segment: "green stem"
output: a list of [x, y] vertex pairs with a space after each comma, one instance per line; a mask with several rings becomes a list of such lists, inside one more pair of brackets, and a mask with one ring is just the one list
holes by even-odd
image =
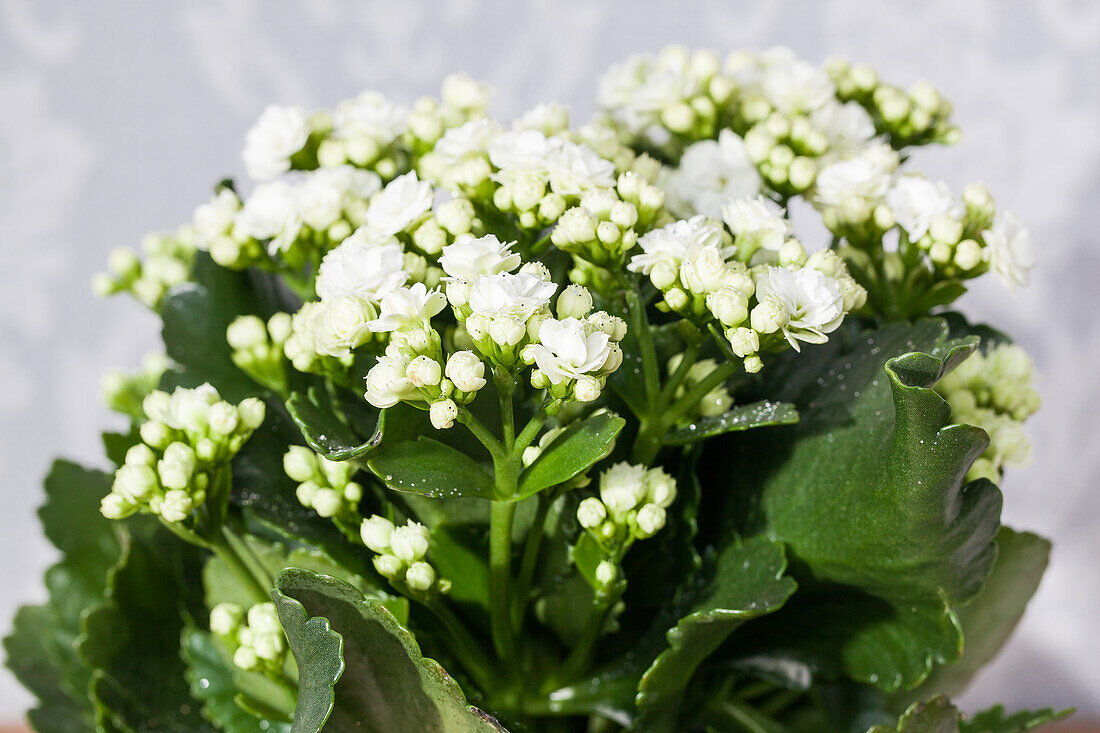
[[659, 392], [659, 376], [656, 351], [650, 331], [647, 317], [639, 295], [636, 289], [632, 287], [625, 290], [625, 296], [631, 319], [631, 327], [638, 340], [643, 371], [647, 401], [653, 399]]
[[601, 636], [609, 611], [618, 595], [606, 594], [595, 599], [586, 621], [583, 635], [552, 678], [551, 689], [567, 684], [575, 679], [588, 665], [595, 645]]
[[247, 589], [254, 598], [256, 603], [271, 602], [270, 587], [265, 587], [256, 577], [246, 564], [229, 543], [224, 538], [212, 545], [213, 552], [228, 566], [243, 588]]
[[487, 692], [496, 686], [496, 676], [493, 671], [494, 665], [479, 645], [470, 635], [464, 626], [440, 598], [433, 598], [424, 604], [442, 624], [449, 634], [450, 646], [474, 681], [483, 691]]
[[676, 391], [685, 380], [695, 362], [700, 350], [701, 344], [700, 339], [693, 339], [686, 344], [685, 350], [679, 363], [662, 388], [652, 412], [659, 415], [673, 398]]
[[491, 505], [490, 526], [490, 620], [493, 640], [496, 651], [501, 660], [509, 664], [516, 662], [516, 651], [511, 616], [511, 572], [512, 530], [516, 505], [513, 501], [493, 501]]
[[533, 441], [547, 420], [547, 406], [550, 400], [548, 394], [539, 409], [531, 418], [515, 439], [512, 451], [512, 457], [522, 457], [523, 452]]
[[707, 722], [719, 730], [730, 731], [744, 730], [750, 733], [781, 733], [782, 727], [774, 720], [751, 707], [740, 703], [734, 700], [728, 700], [710, 709], [706, 716]]
[[458, 421], [465, 425], [470, 431], [482, 444], [487, 450], [493, 458], [495, 462], [503, 458], [503, 449], [500, 442], [485, 426], [481, 421], [468, 410], [464, 408], [460, 408]]
[[222, 532], [228, 545], [249, 571], [256, 583], [266, 589], [265, 595], [269, 595], [274, 586], [274, 578], [245, 540], [227, 525], [223, 525]]
[[664, 437], [671, 427], [713, 389], [727, 380], [732, 375], [739, 365], [733, 362], [724, 362], [704, 378], [690, 388], [678, 399], [670, 405], [660, 405], [652, 412], [640, 418], [639, 427], [632, 450], [632, 461], [648, 465], [657, 456]]
[[514, 379], [503, 367], [497, 367], [494, 372], [494, 379], [498, 392], [501, 416], [503, 441], [503, 448], [506, 455], [511, 454], [513, 445], [515, 441], [513, 401], [512, 397], [516, 384]]
[[522, 628], [523, 619], [525, 614], [539, 554], [545, 531], [545, 522], [549, 509], [558, 496], [553, 490], [538, 493], [538, 506], [534, 520], [527, 536], [522, 556], [513, 605], [513, 626], [518, 629]]

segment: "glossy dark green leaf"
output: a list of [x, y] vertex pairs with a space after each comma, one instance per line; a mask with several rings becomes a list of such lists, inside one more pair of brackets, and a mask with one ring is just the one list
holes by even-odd
[[625, 419], [606, 411], [600, 411], [583, 420], [571, 424], [553, 441], [523, 473], [520, 478], [518, 497], [522, 498], [567, 481], [582, 473], [604, 458], [611, 452], [616, 438], [625, 424]]
[[308, 395], [298, 392], [293, 393], [287, 401], [287, 409], [309, 446], [330, 460], [337, 461], [351, 460], [369, 453], [381, 444], [391, 410], [382, 410], [377, 412], [376, 424], [370, 437], [365, 441], [345, 422], [340, 419], [330, 397], [315, 389], [310, 389]]
[[868, 733], [958, 733], [960, 717], [958, 709], [944, 696], [937, 696], [925, 702], [917, 702], [912, 704], [899, 719], [896, 726], [877, 725], [869, 729]]
[[165, 374], [161, 385], [166, 388], [178, 386], [194, 387], [208, 382], [215, 386], [223, 398], [235, 402], [258, 393], [260, 388], [232, 362], [232, 351], [226, 340], [226, 329], [237, 316], [248, 314], [265, 315], [265, 308], [254, 287], [253, 280], [247, 272], [228, 270], [217, 265], [203, 252], [196, 257], [192, 281], [173, 288], [161, 303], [160, 312], [163, 322], [162, 336], [166, 352], [177, 366]]
[[[799, 424], [762, 433], [752, 431], [718, 441], [710, 476], [721, 482], [725, 466], [738, 465], [735, 500], [728, 503], [726, 530], [762, 534], [784, 541], [792, 551], [792, 567], [816, 583], [834, 583], [884, 601], [862, 632], [846, 620], [842, 659], [859, 661], [859, 670], [848, 668], [847, 673], [890, 690], [917, 685], [929, 673], [933, 661], [955, 661], [960, 641], [958, 630], [944, 605], [962, 603], [976, 595], [994, 560], [1001, 499], [999, 490], [986, 480], [965, 484], [966, 470], [989, 441], [980, 428], [950, 424], [950, 406], [930, 388], [947, 371], [972, 351], [977, 339], [949, 342], [945, 322], [929, 319], [913, 325], [897, 324], [861, 335], [845, 348], [839, 343], [809, 350], [775, 369], [771, 394], [797, 405], [801, 416]], [[862, 641], [882, 638], [907, 655], [876, 654]], [[875, 602], [853, 593], [851, 600], [865, 606]]]
[[1030, 711], [1021, 711], [1011, 714], [1006, 713], [1003, 705], [997, 705], [963, 720], [959, 727], [960, 733], [1023, 733], [1044, 727], [1049, 724], [1066, 718], [1073, 714], [1073, 709], [1056, 710], [1052, 708], [1046, 708]]
[[324, 725], [332, 731], [362, 730], [368, 733], [426, 730], [454, 733], [500, 733], [503, 729], [488, 715], [468, 705], [457, 683], [434, 661], [423, 657], [411, 633], [383, 607], [342, 581], [302, 570], [286, 570], [276, 579], [277, 589], [273, 595], [301, 675], [298, 707], [293, 726], [294, 733], [315, 733]]
[[193, 697], [201, 703], [204, 716], [220, 730], [226, 733], [290, 733], [290, 724], [276, 720], [258, 718], [241, 707], [235, 700], [239, 693], [238, 686], [234, 679], [235, 674], [239, 673], [218, 649], [217, 644], [211, 634], [193, 628], [185, 629], [182, 639], [181, 654], [187, 666], [186, 676]]
[[688, 425], [679, 427], [669, 432], [663, 442], [667, 445], [685, 445], [730, 432], [746, 430], [759, 427], [794, 424], [798, 422], [798, 412], [793, 404], [764, 401], [736, 406], [722, 415], [701, 418]]
[[84, 615], [78, 652], [95, 669], [89, 690], [95, 705], [97, 725], [148, 733], [202, 733], [215, 730], [201, 715], [200, 706], [191, 698], [180, 653], [180, 639], [184, 623], [183, 614], [197, 614], [202, 607], [199, 577], [200, 552], [184, 543], [145, 516], [127, 521], [125, 551], [111, 575], [108, 593], [109, 604]]
[[24, 606], [17, 611], [12, 628], [3, 643], [7, 665], [16, 677], [39, 701], [28, 713], [28, 719], [38, 733], [69, 733], [82, 727], [89, 728], [93, 723], [90, 705], [86, 700], [79, 701], [62, 689], [62, 665], [55, 657], [49, 641], [55, 633], [56, 620], [48, 606]]
[[50, 602], [43, 606], [21, 609], [12, 633], [5, 641], [8, 665], [42, 702], [42, 707], [31, 712], [30, 716], [40, 730], [69, 730], [94, 724], [93, 711], [87, 695], [92, 670], [77, 653], [75, 646], [83, 617], [105, 603], [104, 596], [110, 570], [118, 560], [121, 551], [116, 526], [99, 513], [99, 501], [110, 489], [111, 477], [99, 471], [88, 470], [64, 461], [57, 461], [45, 481], [47, 501], [38, 512], [46, 535], [62, 553], [62, 558], [45, 573]]
[[996, 540], [998, 550], [996, 562], [979, 595], [957, 611], [965, 642], [962, 658], [956, 664], [937, 667], [920, 687], [900, 699], [906, 703], [940, 693], [951, 697], [962, 691], [978, 671], [992, 659], [1007, 640], [1022, 616], [1029, 600], [1037, 589], [1048, 562], [1051, 543], [1033, 534], [1017, 532], [1002, 526]]
[[796, 590], [796, 582], [785, 575], [786, 563], [782, 545], [757, 538], [744, 544], [735, 543], [723, 550], [716, 559], [714, 573], [707, 584], [694, 595], [690, 613], [667, 632], [668, 646], [652, 663], [638, 682], [637, 713], [632, 729], [645, 732], [677, 731], [681, 699], [695, 670], [727, 637], [748, 620], [777, 611]]
[[492, 476], [477, 463], [466, 455], [444, 444], [426, 437], [422, 437], [416, 440], [383, 445], [372, 453], [368, 463], [371, 470], [391, 489], [438, 498], [477, 497], [494, 499], [494, 484]]

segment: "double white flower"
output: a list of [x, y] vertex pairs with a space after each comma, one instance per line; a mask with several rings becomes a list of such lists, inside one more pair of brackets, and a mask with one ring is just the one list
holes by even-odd
[[310, 120], [305, 110], [299, 107], [284, 107], [272, 105], [265, 108], [252, 128], [247, 132], [242, 157], [249, 175], [256, 180], [268, 180], [288, 171], [291, 165], [290, 158], [305, 146], [311, 131]]
[[779, 267], [768, 267], [756, 275], [756, 296], [759, 304], [752, 310], [752, 327], [763, 334], [780, 330], [788, 342], [796, 351], [800, 350], [799, 341], [810, 343], [825, 343], [828, 334], [839, 326], [844, 316], [844, 299], [836, 280], [811, 267], [805, 267], [795, 270]]
[[760, 175], [748, 156], [743, 140], [729, 129], [723, 129], [716, 140], [705, 140], [692, 144], [685, 150], [678, 167], [668, 177], [665, 187], [670, 208], [685, 215], [699, 214], [713, 218], [722, 216], [724, 201], [750, 196], [759, 192], [761, 185]]
[[897, 223], [908, 235], [910, 240], [915, 242], [923, 237], [929, 230], [937, 217], [946, 215], [956, 220], [961, 220], [966, 212], [965, 206], [952, 192], [948, 185], [942, 181], [933, 181], [920, 174], [906, 174], [898, 177], [884, 197]]
[[324, 256], [319, 269], [315, 287], [318, 295], [323, 301], [345, 296], [354, 296], [378, 303], [385, 296], [405, 284], [410, 274], [404, 270], [404, 250], [394, 239], [378, 241], [366, 230], [360, 229]]
[[1030, 231], [1013, 212], [1007, 210], [997, 211], [990, 229], [982, 233], [986, 247], [986, 254], [990, 268], [1013, 293], [1018, 286], [1026, 286], [1029, 281], [1029, 272], [1036, 262], [1035, 249]]
[[365, 216], [364, 225], [373, 232], [383, 236], [392, 236], [407, 229], [431, 209], [435, 194], [430, 182], [419, 180], [415, 170], [396, 178], [372, 198]]

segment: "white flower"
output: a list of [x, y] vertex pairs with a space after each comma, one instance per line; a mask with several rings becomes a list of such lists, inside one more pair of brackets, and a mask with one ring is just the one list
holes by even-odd
[[481, 111], [485, 109], [493, 89], [484, 82], [479, 82], [463, 72], [447, 76], [443, 81], [441, 91], [442, 102], [446, 105], [460, 111]]
[[376, 313], [370, 303], [358, 297], [350, 296], [341, 296], [323, 302], [323, 307], [320, 332], [315, 334], [317, 352], [340, 358], [348, 356], [351, 351], [364, 343], [371, 332], [370, 325]]
[[858, 152], [874, 137], [876, 132], [873, 120], [864, 107], [854, 101], [843, 103], [833, 100], [813, 112], [811, 119], [812, 126], [824, 134], [829, 146], [828, 151], [830, 156], [847, 157]]
[[537, 130], [547, 135], [554, 134], [566, 130], [569, 126], [569, 108], [556, 102], [541, 103], [524, 113], [514, 124], [514, 128], [518, 130]]
[[434, 193], [430, 182], [418, 180], [416, 172], [412, 171], [394, 179], [371, 200], [364, 222], [365, 226], [377, 233], [384, 235], [393, 235], [404, 230], [432, 207]]
[[370, 370], [365, 378], [366, 386], [365, 398], [372, 405], [380, 409], [391, 407], [401, 401], [419, 399], [419, 390], [405, 377], [409, 359], [401, 355], [397, 349], [387, 349], [387, 353], [379, 358], [377, 362]]
[[785, 217], [782, 209], [779, 205], [763, 196], [758, 195], [754, 197], [746, 197], [728, 201], [722, 208], [723, 219], [737, 238], [752, 236], [759, 247], [771, 251], [778, 252], [790, 234], [790, 223]]
[[448, 429], [452, 427], [458, 415], [458, 411], [456, 403], [450, 399], [444, 399], [432, 403], [429, 410], [430, 420], [434, 428], [439, 429]]
[[279, 180], [258, 185], [236, 216], [235, 227], [239, 234], [259, 240], [272, 240], [272, 249], [276, 251], [285, 249], [293, 243], [301, 229], [302, 223], [298, 213], [297, 188], [286, 181]]
[[991, 228], [983, 232], [990, 267], [1007, 287], [1014, 292], [1017, 286], [1026, 286], [1029, 281], [1029, 271], [1037, 262], [1031, 233], [1019, 218], [1011, 211], [1003, 210], [996, 213]]
[[372, 331], [383, 332], [405, 330], [427, 325], [431, 318], [442, 310], [447, 305], [446, 297], [437, 289], [428, 290], [422, 282], [396, 290], [384, 296], [381, 301], [381, 312], [379, 317], [368, 324]]
[[391, 553], [408, 565], [422, 560], [429, 548], [430, 538], [429, 530], [422, 524], [409, 520], [406, 525], [395, 527], [390, 539]]
[[779, 267], [769, 267], [756, 277], [756, 296], [761, 304], [773, 304], [782, 308], [789, 320], [782, 328], [786, 338], [795, 350], [800, 350], [797, 340], [811, 343], [824, 343], [827, 339], [826, 334], [831, 332], [839, 326], [844, 317], [843, 300], [837, 281], [808, 266], [794, 271]]
[[586, 529], [594, 529], [604, 522], [607, 514], [606, 509], [601, 501], [595, 497], [587, 497], [578, 504], [577, 514], [578, 522]]
[[722, 245], [722, 227], [717, 221], [701, 216], [696, 216], [686, 220], [678, 221], [644, 235], [637, 241], [643, 252], [633, 256], [628, 266], [629, 271], [650, 275], [656, 265], [662, 262], [676, 270], [684, 260], [693, 259], [706, 247], [716, 247], [723, 260], [735, 253], [735, 247]]
[[192, 219], [198, 241], [201, 246], [208, 247], [212, 240], [229, 232], [233, 225], [236, 214], [241, 208], [240, 200], [234, 191], [228, 188], [222, 188], [209, 202], [201, 205], [195, 209]]
[[611, 188], [615, 183], [615, 171], [614, 164], [602, 158], [586, 146], [563, 141], [561, 147], [557, 149], [547, 162], [550, 186], [554, 192], [564, 196], [577, 195], [596, 188]]
[[878, 203], [888, 191], [892, 174], [899, 164], [898, 154], [885, 143], [876, 143], [869, 146], [854, 157], [827, 165], [818, 174], [815, 187], [814, 202], [817, 206], [840, 207], [851, 198], [862, 199], [872, 203]]
[[761, 90], [766, 99], [778, 110], [786, 114], [807, 113], [819, 108], [833, 98], [835, 89], [827, 73], [821, 69], [801, 60], [785, 57], [783, 61], [768, 64], [765, 68], [761, 81]]
[[548, 137], [537, 129], [503, 133], [495, 138], [488, 148], [489, 159], [495, 167], [503, 171], [517, 172], [522, 171], [532, 171], [542, 173], [548, 170], [550, 157], [560, 149], [563, 142], [560, 138]]
[[512, 243], [501, 243], [493, 233], [480, 237], [460, 235], [453, 244], [444, 247], [438, 263], [448, 275], [448, 280], [472, 280], [483, 275], [492, 275], [514, 271], [522, 261], [519, 254], [511, 252]]
[[369, 549], [376, 553], [381, 554], [389, 551], [393, 532], [395, 528], [393, 523], [380, 515], [374, 515], [363, 520], [360, 533], [364, 543]]
[[885, 201], [897, 222], [907, 233], [911, 241], [919, 240], [927, 233], [933, 222], [939, 215], [947, 215], [956, 220], [961, 219], [965, 214], [965, 206], [955, 197], [946, 183], [942, 181], [932, 181], [920, 174], [906, 174], [898, 177], [886, 194]]
[[437, 164], [446, 167], [454, 166], [471, 157], [486, 155], [502, 131], [496, 122], [488, 118], [479, 118], [447, 130], [433, 148], [433, 154], [437, 159]]
[[334, 132], [339, 136], [366, 135], [378, 141], [392, 140], [401, 135], [406, 129], [407, 110], [392, 103], [377, 91], [365, 91], [357, 97], [340, 102], [334, 110], [333, 119]]
[[407, 570], [405, 576], [405, 581], [411, 591], [425, 592], [430, 589], [435, 582], [436, 578], [436, 574], [434, 568], [429, 564], [425, 562], [414, 562]]
[[686, 149], [678, 167], [670, 175], [665, 187], [673, 209], [688, 214], [700, 214], [714, 218], [721, 217], [723, 201], [754, 195], [760, 191], [761, 180], [756, 168], [749, 159], [742, 139], [730, 130], [723, 129], [717, 141], [705, 140], [693, 144]]
[[623, 514], [631, 510], [645, 497], [644, 483], [646, 470], [645, 466], [629, 464], [624, 461], [613, 465], [604, 471], [600, 477], [600, 496], [607, 509], [614, 514]]
[[531, 349], [535, 362], [552, 384], [559, 384], [564, 381], [577, 379], [583, 375], [599, 372], [611, 354], [611, 341], [606, 333], [589, 329], [584, 321], [574, 318], [567, 318], [563, 320], [547, 319], [540, 327], [538, 333], [540, 343], [532, 345]]
[[310, 133], [310, 122], [306, 113], [301, 107], [284, 107], [272, 105], [265, 108], [256, 122], [246, 135], [245, 146], [242, 157], [250, 176], [257, 180], [268, 180], [290, 169], [290, 158], [306, 144]]
[[340, 166], [321, 168], [308, 174], [299, 187], [298, 196], [298, 208], [303, 222], [317, 231], [323, 231], [340, 219], [349, 198], [367, 199], [381, 189], [381, 179], [376, 173], [344, 165]]
[[404, 255], [402, 247], [392, 239], [386, 244], [372, 243], [369, 233], [360, 229], [324, 256], [319, 268], [316, 286], [317, 294], [323, 301], [345, 296], [353, 296], [376, 302], [403, 285], [410, 275], [404, 269]]
[[482, 276], [473, 281], [469, 301], [471, 312], [491, 319], [509, 317], [525, 323], [536, 311], [547, 306], [556, 289], [556, 285], [530, 273], [522, 271], [514, 274], [504, 273]]
[[445, 369], [445, 374], [459, 391], [470, 393], [480, 390], [486, 383], [484, 377], [485, 365], [472, 351], [459, 351], [452, 354], [448, 360]]

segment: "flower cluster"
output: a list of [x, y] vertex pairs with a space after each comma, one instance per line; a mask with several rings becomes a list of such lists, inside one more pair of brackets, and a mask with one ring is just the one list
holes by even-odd
[[274, 676], [282, 674], [288, 650], [284, 633], [274, 604], [269, 602], [253, 605], [246, 611], [236, 603], [226, 602], [217, 605], [211, 609], [209, 623], [211, 631], [223, 642], [230, 652], [235, 666], [246, 671], [262, 672]]
[[251, 315], [239, 316], [227, 328], [226, 339], [232, 350], [231, 357], [234, 363], [259, 384], [281, 393], [287, 389], [287, 379], [284, 354], [285, 345], [292, 332], [292, 317], [285, 313], [277, 313], [265, 322], [257, 316]]
[[848, 313], [861, 307], [867, 295], [848, 273], [842, 260], [828, 249], [808, 257], [800, 242], [789, 237], [790, 226], [777, 207], [761, 197], [727, 201], [722, 210], [728, 233], [719, 222], [699, 215], [650, 232], [639, 241], [642, 252], [632, 257], [628, 269], [647, 275], [663, 296], [662, 306], [702, 326], [715, 321], [725, 332], [735, 354], [745, 360], [746, 371], [758, 371], [762, 364], [757, 352], [787, 345], [800, 350], [799, 342], [823, 343]]
[[876, 131], [889, 137], [892, 145], [896, 148], [933, 142], [952, 143], [958, 140], [961, 131], [949, 121], [954, 106], [929, 83], [925, 81], [916, 82], [907, 90], [895, 85], [882, 83], [874, 70], [863, 64], [851, 64], [843, 58], [833, 58], [826, 62], [825, 69], [835, 85], [837, 96], [843, 100], [856, 102], [866, 109], [874, 121]]
[[296, 490], [296, 496], [302, 505], [317, 512], [319, 516], [350, 522], [359, 516], [358, 505], [363, 496], [363, 486], [351, 479], [357, 468], [353, 463], [332, 461], [303, 446], [291, 445], [283, 458], [283, 468], [288, 477], [299, 484]]
[[196, 251], [196, 233], [191, 227], [185, 226], [173, 233], [149, 234], [142, 239], [141, 247], [145, 255], [144, 260], [131, 250], [121, 247], [112, 250], [108, 258], [108, 272], [97, 274], [93, 280], [93, 292], [102, 298], [125, 291], [148, 308], [156, 310], [167, 292], [173, 287], [187, 281], [190, 275]]
[[600, 545], [608, 559], [602, 561], [596, 569], [596, 578], [599, 585], [608, 586], [618, 577], [618, 564], [635, 540], [651, 538], [666, 525], [666, 509], [675, 501], [677, 493], [676, 481], [660, 467], [653, 468], [621, 462], [613, 465], [601, 473], [599, 480], [599, 497], [593, 496], [583, 499], [577, 507], [577, 521]]
[[430, 547], [430, 532], [423, 524], [410, 520], [404, 525], [396, 526], [389, 520], [376, 514], [363, 520], [361, 527], [361, 537], [363, 542], [376, 556], [373, 561], [376, 570], [398, 587], [403, 587], [421, 596], [433, 593], [447, 594], [451, 586], [451, 581], [438, 577], [434, 567], [425, 559]]
[[143, 402], [143, 410], [148, 419], [140, 427], [141, 442], [129, 449], [123, 465], [116, 471], [111, 491], [101, 502], [101, 511], [107, 518], [120, 519], [140, 511], [158, 514], [165, 522], [183, 522], [205, 501], [208, 489], [217, 472], [225, 467], [264, 419], [265, 407], [263, 401], [249, 397], [237, 405], [222, 401], [213, 386], [206, 384], [196, 389], [178, 388], [171, 394], [157, 390], [150, 393]]
[[144, 419], [143, 401], [158, 385], [163, 375], [171, 366], [171, 362], [163, 352], [150, 352], [142, 359], [139, 369], [131, 373], [120, 369], [114, 369], [105, 373], [101, 382], [103, 401], [109, 408], [139, 422]]
[[999, 483], [1004, 469], [1024, 467], [1031, 462], [1032, 446], [1023, 428], [1023, 422], [1038, 410], [1041, 401], [1035, 387], [1037, 379], [1033, 363], [1025, 351], [1017, 345], [1005, 343], [994, 346], [984, 352], [975, 352], [939, 381], [935, 389], [950, 403], [952, 421], [982, 427], [990, 436], [990, 446], [975, 462], [968, 473], [967, 479], [985, 478]]

